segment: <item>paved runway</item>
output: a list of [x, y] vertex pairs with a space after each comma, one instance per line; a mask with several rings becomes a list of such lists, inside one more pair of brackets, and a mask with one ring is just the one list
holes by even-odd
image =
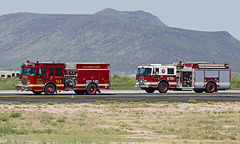
[[91, 95], [77, 95], [72, 91], [64, 92], [66, 91], [59, 92], [54, 95], [35, 95], [31, 92], [11, 90], [0, 90], [0, 103], [9, 102], [19, 102], [23, 103], [30, 102], [58, 102], [62, 103], [69, 102], [75, 102], [79, 103], [94, 102], [101, 100], [108, 101], [112, 101], [110, 100], [121, 102], [131, 101], [138, 102], [142, 101], [151, 102], [158, 102], [162, 101], [175, 102], [182, 102], [187, 103], [189, 99], [194, 99], [200, 102], [214, 101], [217, 102], [240, 102], [240, 89], [231, 90], [221, 91], [212, 94], [206, 93], [197, 94], [192, 91], [169, 91], [165, 94], [160, 93], [157, 91], [152, 94], [149, 94], [142, 90], [101, 90], [102, 93], [93, 96]]

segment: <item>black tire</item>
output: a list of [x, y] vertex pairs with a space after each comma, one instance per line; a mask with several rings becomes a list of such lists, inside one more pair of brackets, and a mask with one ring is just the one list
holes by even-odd
[[144, 90], [148, 93], [152, 93], [156, 90], [152, 88], [148, 88]]
[[55, 86], [52, 84], [48, 84], [45, 88], [45, 89], [44, 91], [46, 95], [53, 95], [55, 91]]
[[194, 89], [194, 92], [197, 93], [202, 93], [204, 91], [201, 89]]
[[166, 93], [167, 92], [169, 87], [168, 83], [163, 81], [164, 82], [161, 82], [158, 86], [158, 91], [161, 93]]
[[74, 92], [78, 95], [82, 95], [87, 92], [86, 91], [86, 90], [74, 90]]
[[35, 95], [39, 95], [43, 92], [41, 91], [34, 91], [33, 92]]
[[206, 89], [205, 89], [207, 93], [214, 93], [212, 92], [216, 91], [216, 86], [213, 82], [209, 82], [206, 86]]
[[87, 88], [86, 94], [87, 93], [89, 95], [95, 95], [97, 91], [98, 90], [96, 85], [94, 84], [89, 84]]

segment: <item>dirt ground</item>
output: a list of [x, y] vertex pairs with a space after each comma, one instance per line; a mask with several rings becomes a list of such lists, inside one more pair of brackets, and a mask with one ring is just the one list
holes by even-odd
[[[236, 102], [216, 103], [212, 102], [192, 104], [188, 103], [169, 103], [165, 102], [159, 103], [131, 102], [127, 103], [109, 102], [101, 102], [97, 103], [87, 103], [55, 104], [51, 103], [47, 104], [0, 104], [0, 143], [10, 143], [14, 140], [27, 143], [31, 142], [42, 143], [48, 142], [59, 143], [83, 143], [88, 142], [92, 143], [96, 142], [105, 143], [119, 142], [124, 143], [236, 143], [240, 141], [240, 124], [239, 120], [240, 116], [240, 103]], [[68, 133], [66, 137], [73, 134], [73, 137], [77, 137], [73, 142], [71, 138], [67, 138], [63, 140], [53, 137], [46, 138], [44, 134], [57, 136]], [[2, 130], [10, 127], [13, 132], [6, 132]], [[10, 117], [18, 112], [21, 116]], [[90, 133], [92, 139], [87, 139]], [[38, 134], [37, 138], [35, 134]]]

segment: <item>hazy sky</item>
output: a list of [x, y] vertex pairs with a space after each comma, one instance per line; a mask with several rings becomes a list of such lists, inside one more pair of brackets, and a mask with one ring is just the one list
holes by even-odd
[[204, 31], [227, 31], [240, 41], [240, 0], [0, 0], [0, 15], [19, 12], [47, 13], [52, 14], [92, 14], [106, 8], [112, 8], [121, 11], [131, 11], [142, 10], [150, 13], [156, 16], [163, 22], [167, 25], [173, 27], [195, 30]]

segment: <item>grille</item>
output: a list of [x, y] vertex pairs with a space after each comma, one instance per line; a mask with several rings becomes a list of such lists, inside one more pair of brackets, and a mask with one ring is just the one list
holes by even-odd
[[139, 77], [139, 82], [140, 84], [144, 84], [144, 77]]
[[23, 85], [27, 85], [27, 78], [23, 78], [22, 81]]

